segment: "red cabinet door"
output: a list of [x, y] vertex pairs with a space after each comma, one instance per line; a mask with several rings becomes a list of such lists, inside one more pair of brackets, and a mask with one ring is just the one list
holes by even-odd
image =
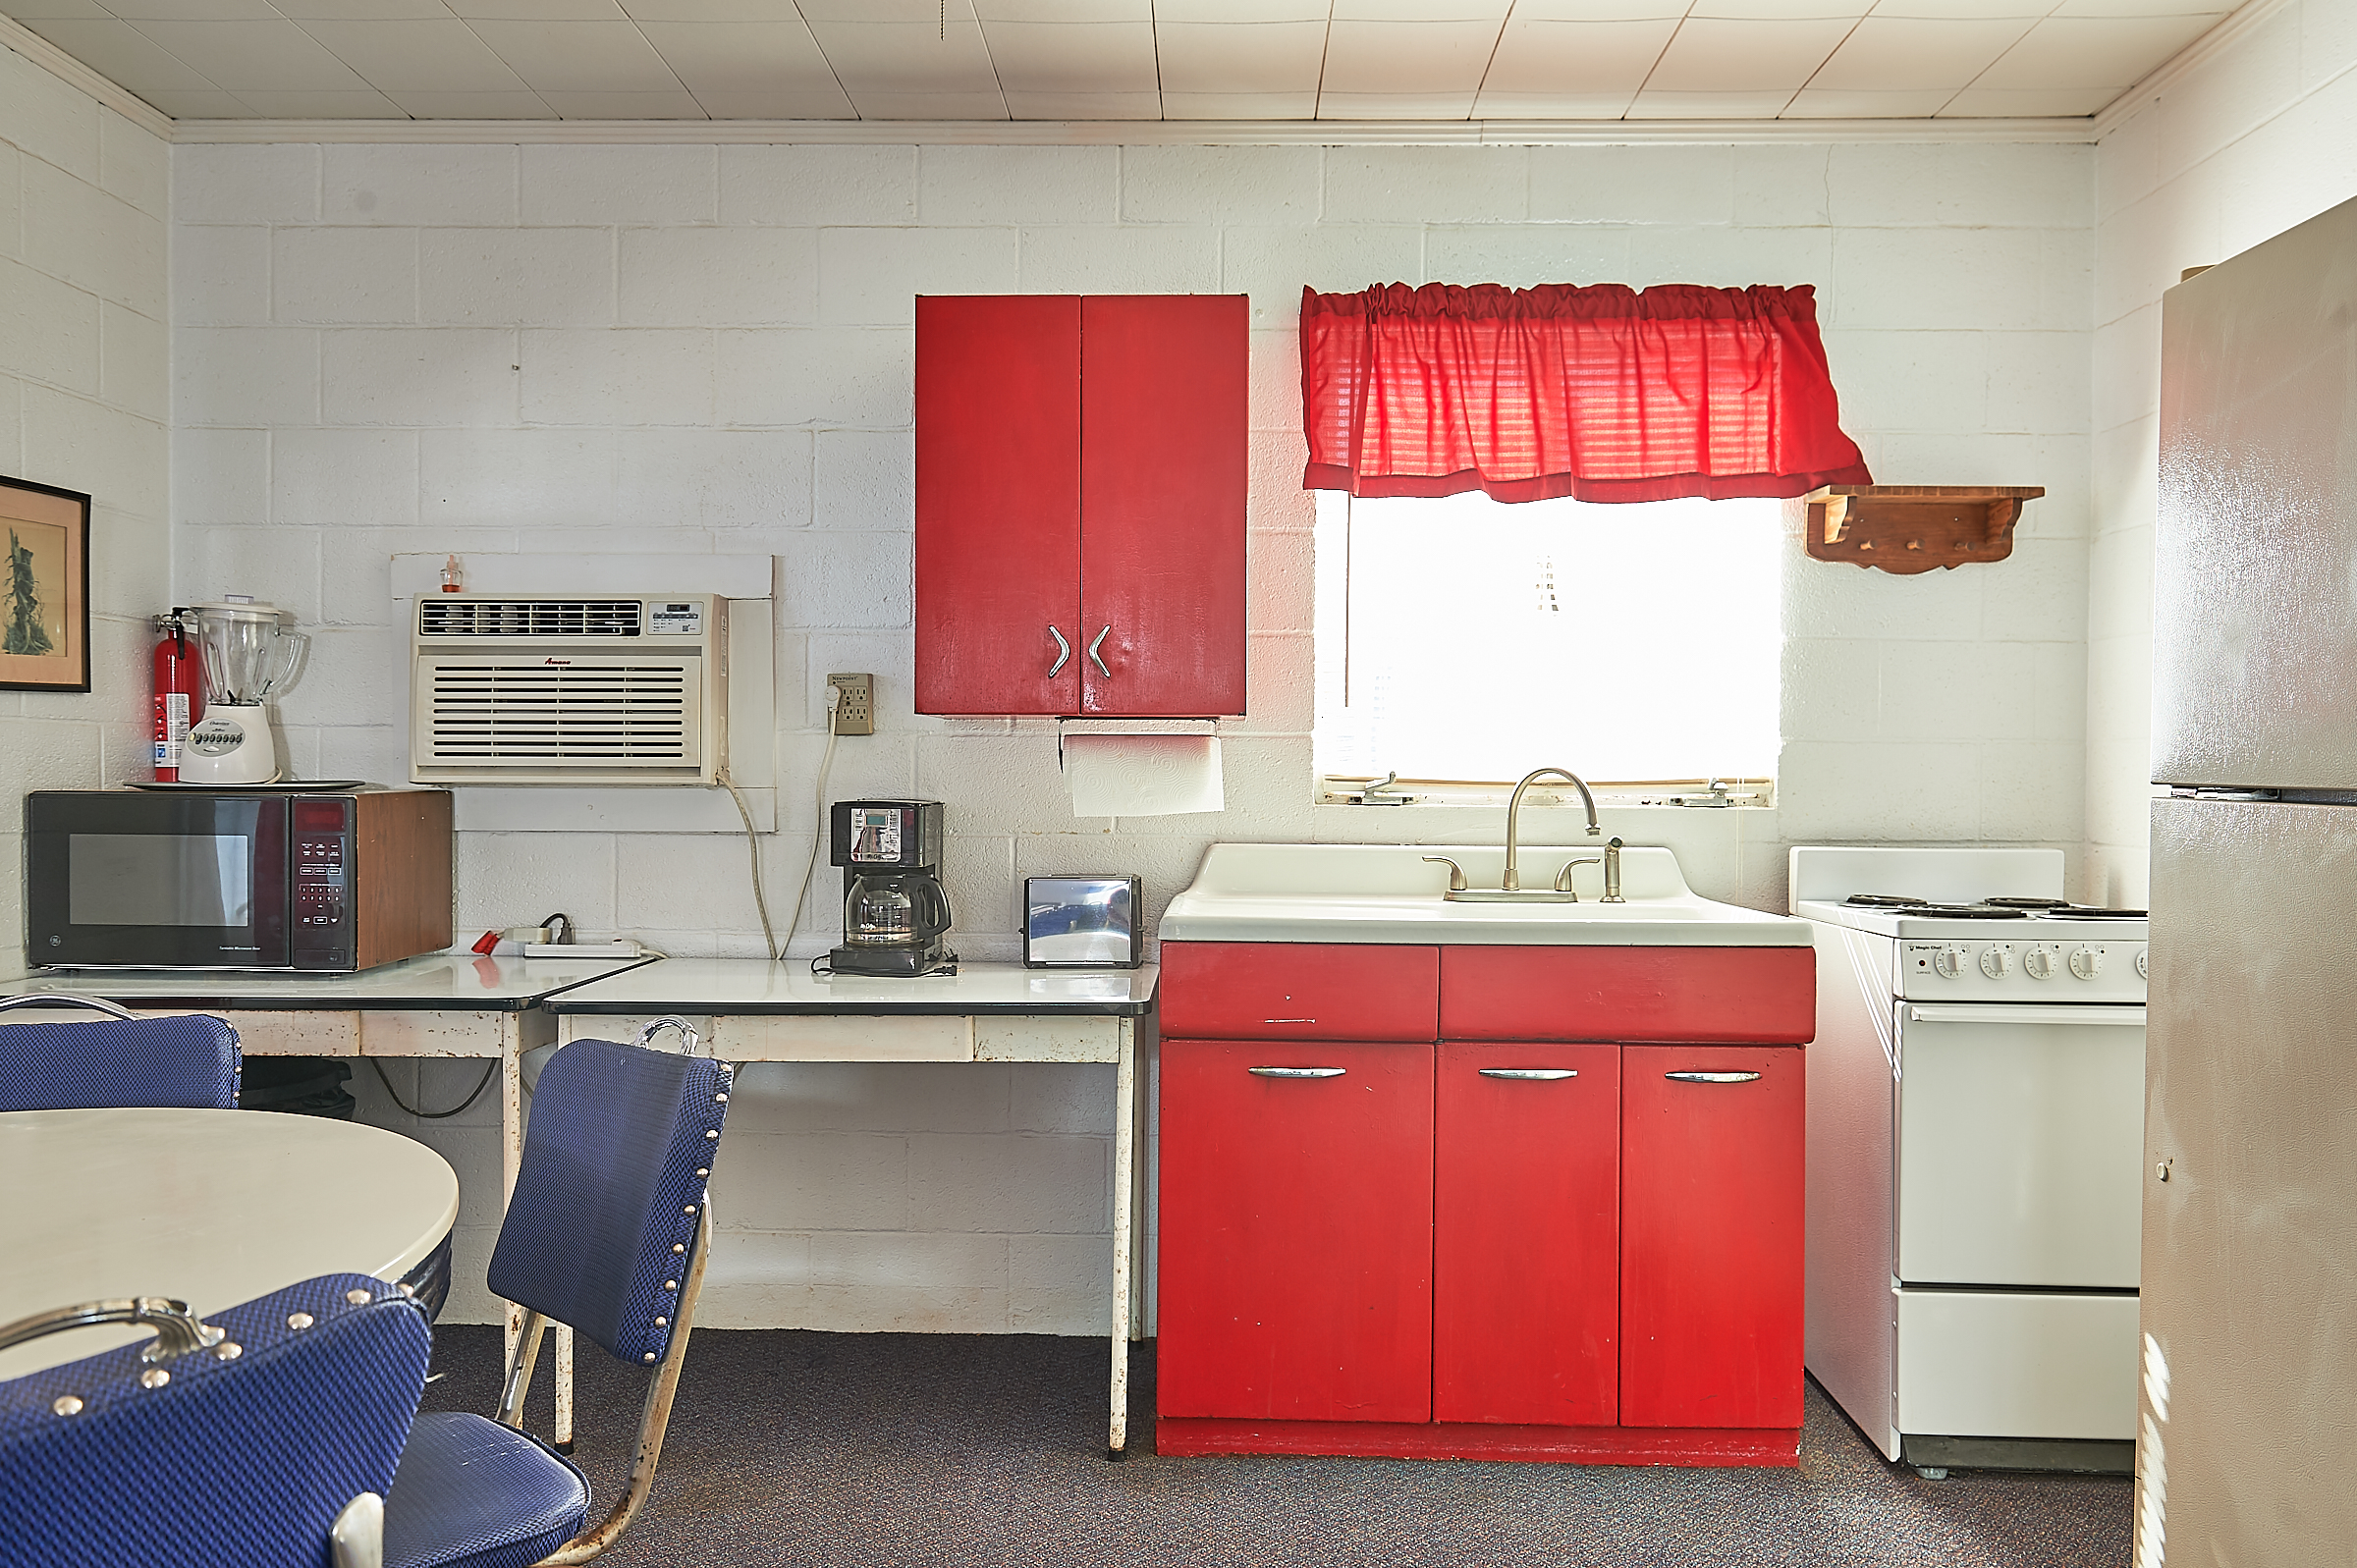
[[1107, 716], [1235, 715], [1245, 709], [1245, 548], [1247, 300], [1241, 296], [1089, 296], [1080, 299], [1081, 582], [1084, 645], [1080, 691], [1083, 711]]
[[915, 316], [915, 709], [924, 713], [1062, 715], [1079, 712], [1082, 644], [1080, 613], [1080, 310], [1077, 297], [919, 297]]
[[1161, 1416], [1329, 1421], [1426, 1422], [1432, 1415], [1433, 1051], [1430, 1045], [1175, 1040], [1161, 1047], [1160, 1323], [1157, 1410]]
[[1608, 1427], [1617, 1422], [1620, 1049], [1610, 1045], [1443, 1043], [1437, 1053], [1433, 1418], [1439, 1421]]
[[1802, 1413], [1803, 1054], [1794, 1048], [1632, 1046], [1622, 1051], [1623, 1159], [1620, 1411], [1622, 1425], [1687, 1428], [1799, 1428]]

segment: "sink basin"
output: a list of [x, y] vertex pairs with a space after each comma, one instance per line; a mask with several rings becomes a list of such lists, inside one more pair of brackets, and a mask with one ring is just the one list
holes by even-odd
[[1798, 946], [1813, 941], [1808, 922], [1701, 898], [1688, 889], [1671, 849], [1639, 846], [1622, 850], [1622, 904], [1601, 903], [1601, 867], [1583, 864], [1572, 872], [1578, 903], [1545, 892], [1566, 861], [1598, 853], [1592, 843], [1519, 848], [1519, 872], [1531, 891], [1506, 900], [1447, 899], [1448, 868], [1421, 858], [1444, 851], [1458, 862], [1474, 890], [1496, 889], [1503, 872], [1503, 849], [1462, 846], [1219, 843], [1211, 846], [1193, 884], [1172, 901], [1159, 926], [1164, 941], [1406, 944]]

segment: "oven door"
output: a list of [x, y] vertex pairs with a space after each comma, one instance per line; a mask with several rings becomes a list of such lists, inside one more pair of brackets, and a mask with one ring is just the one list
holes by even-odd
[[1929, 1004], [1901, 1001], [1896, 1005], [1898, 1049], [1895, 1249], [1897, 1277], [1906, 1284], [2133, 1290], [2139, 1282], [2145, 1009], [2138, 1005]]
[[286, 968], [290, 961], [287, 910], [287, 804], [284, 796], [261, 794], [152, 794], [128, 791], [36, 791], [26, 797], [27, 956], [30, 964], [65, 967]]

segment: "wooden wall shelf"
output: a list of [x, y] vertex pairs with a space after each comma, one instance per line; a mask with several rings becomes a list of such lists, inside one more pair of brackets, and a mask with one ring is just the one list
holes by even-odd
[[2011, 554], [2013, 530], [2025, 501], [2044, 496], [2044, 487], [1951, 486], [1825, 486], [1802, 497], [1806, 512], [1806, 545], [1809, 556], [1906, 575], [1975, 562], [1999, 562]]

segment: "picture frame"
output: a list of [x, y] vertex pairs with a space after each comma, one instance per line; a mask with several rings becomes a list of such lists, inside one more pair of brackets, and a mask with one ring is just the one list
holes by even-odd
[[87, 494], [0, 475], [0, 690], [85, 692], [90, 690], [89, 533], [92, 498]]

